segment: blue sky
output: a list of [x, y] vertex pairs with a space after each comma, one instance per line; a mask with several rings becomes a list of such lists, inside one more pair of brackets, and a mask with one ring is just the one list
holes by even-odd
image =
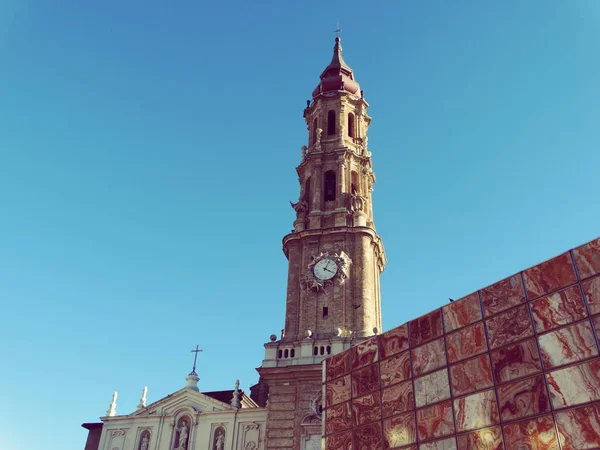
[[369, 139], [377, 181], [374, 194], [375, 221], [386, 248], [388, 264], [382, 278], [383, 323], [386, 330], [511, 274], [600, 235], [598, 168], [600, 164], [600, 59], [600, 1], [394, 1], [208, 2], [105, 1], [99, 2], [3, 0], [0, 6], [0, 300], [2, 304], [0, 394], [0, 449], [83, 449], [87, 433], [79, 424], [95, 420], [106, 412], [113, 390], [119, 391], [118, 413], [133, 412], [145, 384], [150, 402], [182, 387], [192, 362], [191, 349], [198, 343], [204, 350], [198, 361], [202, 390], [231, 389], [237, 377], [245, 389], [256, 382], [266, 340], [283, 327], [287, 267], [280, 240], [291, 229], [294, 216], [288, 202], [299, 195], [295, 167], [307, 135], [301, 112], [331, 56], [336, 20], [340, 19], [345, 57], [365, 92], [373, 119]]

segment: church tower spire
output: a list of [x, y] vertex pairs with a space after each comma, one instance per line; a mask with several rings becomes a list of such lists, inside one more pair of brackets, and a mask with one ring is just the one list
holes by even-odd
[[308, 128], [308, 142], [302, 146], [301, 161], [296, 169], [300, 186], [298, 200], [292, 204], [296, 214], [292, 232], [283, 238], [283, 250], [288, 260], [288, 270], [285, 323], [281, 338], [271, 336], [271, 342], [265, 344], [265, 358], [259, 370], [260, 380], [255, 391], [261, 394], [261, 406], [269, 393], [266, 449], [297, 450], [308, 447], [307, 441], [321, 443], [320, 403], [322, 372], [320, 363], [327, 356], [338, 353], [381, 331], [381, 318], [379, 278], [386, 262], [382, 241], [375, 231], [372, 200], [372, 187], [375, 180], [367, 138], [367, 132], [371, 119], [367, 113], [368, 105], [352, 70], [342, 56], [341, 40], [337, 36], [330, 62], [323, 71], [303, 114]]
[[326, 356], [339, 352], [356, 342], [381, 330], [381, 315], [379, 278], [386, 262], [382, 241], [376, 232], [373, 217], [372, 192], [375, 179], [368, 143], [367, 133], [371, 120], [367, 113], [368, 105], [351, 68], [343, 59], [341, 39], [336, 37], [331, 61], [320, 75], [320, 80], [304, 110], [304, 116], [308, 129], [308, 145], [303, 146], [301, 161], [296, 169], [300, 184], [299, 200], [291, 205], [296, 213], [293, 232], [283, 238], [283, 250], [289, 261], [285, 327], [280, 341], [266, 344], [267, 349], [276, 349], [275, 353], [267, 351], [267, 361], [280, 367], [291, 364], [315, 364]]

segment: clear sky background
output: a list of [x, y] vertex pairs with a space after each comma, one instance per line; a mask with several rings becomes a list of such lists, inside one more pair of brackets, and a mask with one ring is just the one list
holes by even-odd
[[383, 321], [386, 330], [561, 252], [599, 236], [600, 98], [600, 2], [596, 0], [560, 1], [233, 1], [211, 2], [0, 0], [0, 354], [0, 449], [83, 450], [87, 431], [79, 426], [106, 414], [113, 390], [119, 391], [118, 413], [134, 412], [145, 384], [150, 402], [183, 387], [192, 363], [191, 348], [200, 343], [199, 371], [201, 390], [232, 389], [237, 377], [245, 390], [257, 380], [266, 341], [283, 328], [287, 264], [280, 239], [291, 230], [294, 214], [287, 201], [298, 198], [296, 168], [308, 134], [301, 113], [332, 53], [335, 23], [340, 19], [345, 60], [353, 69], [371, 107], [370, 147], [377, 179], [374, 195], [375, 219], [389, 262], [382, 277]]

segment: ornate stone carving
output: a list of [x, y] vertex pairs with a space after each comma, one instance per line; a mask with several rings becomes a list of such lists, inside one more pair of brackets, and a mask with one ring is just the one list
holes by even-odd
[[322, 414], [322, 390], [323, 389], [319, 388], [316, 394], [311, 400], [310, 406], [313, 413], [313, 414], [321, 420]]
[[305, 218], [308, 211], [308, 204], [304, 199], [300, 198], [299, 197], [298, 202], [294, 203], [290, 201], [290, 204], [292, 208], [296, 211], [296, 215], [297, 219], [303, 219]]
[[305, 160], [304, 159], [307, 155], [307, 151], [308, 149], [306, 145], [303, 145], [301, 148], [301, 161]]
[[315, 149], [318, 151], [322, 150], [321, 149], [321, 136], [323, 131], [321, 128], [317, 128], [316, 132], [316, 136]]
[[[318, 255], [312, 257], [312, 261], [308, 266], [304, 283], [307, 288], [316, 293], [321, 291], [327, 294], [327, 287], [333, 286], [333, 282], [337, 279], [340, 284], [344, 283], [348, 276], [348, 270], [351, 262], [349, 257], [342, 251], [339, 253], [322, 252]], [[321, 261], [327, 259], [331, 260], [337, 265], [337, 270], [335, 274], [332, 278], [324, 280], [317, 277], [314, 272], [315, 266]]]
[[367, 199], [364, 197], [357, 194], [354, 192], [350, 194], [349, 200], [348, 211], [351, 216], [355, 214], [366, 210], [366, 203]]
[[125, 435], [125, 430], [113, 430], [111, 433], [111, 435], [114, 439], [114, 437], [123, 436]]

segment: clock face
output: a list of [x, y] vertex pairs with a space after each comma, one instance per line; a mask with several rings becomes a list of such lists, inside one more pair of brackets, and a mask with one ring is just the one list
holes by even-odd
[[321, 280], [328, 280], [334, 277], [337, 272], [338, 268], [337, 264], [333, 260], [325, 258], [316, 263], [313, 270], [315, 277]]

